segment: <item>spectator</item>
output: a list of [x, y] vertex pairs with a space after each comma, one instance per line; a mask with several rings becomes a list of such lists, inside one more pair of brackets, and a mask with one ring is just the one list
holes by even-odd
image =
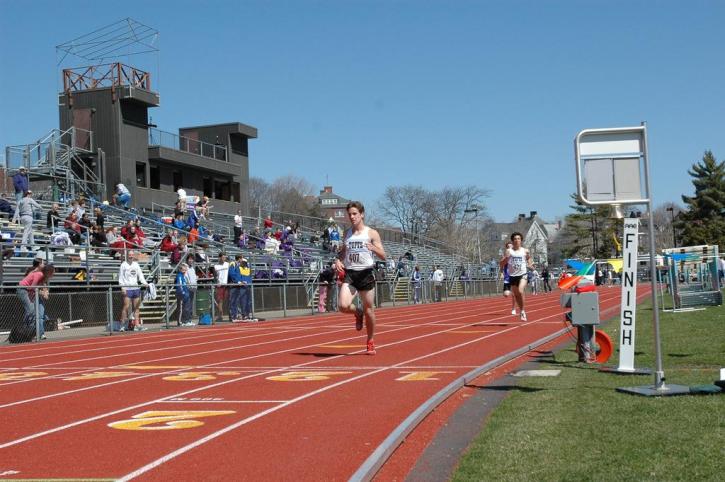
[[57, 203], [54, 203], [49, 211], [48, 211], [46, 219], [46, 227], [53, 231], [60, 221], [60, 217], [59, 206]]
[[256, 322], [258, 320], [252, 317], [252, 287], [253, 279], [250, 266], [247, 259], [241, 258], [240, 272], [242, 280], [240, 303], [241, 303], [242, 319], [244, 321]]
[[167, 229], [166, 235], [162, 238], [160, 246], [160, 251], [162, 252], [171, 253], [176, 249], [177, 245], [173, 240], [171, 231]]
[[432, 276], [434, 287], [434, 301], [438, 302], [442, 301], [442, 292], [443, 288], [444, 274], [440, 267], [436, 266]]
[[119, 205], [125, 209], [129, 209], [128, 208], [131, 198], [131, 194], [127, 187], [121, 183], [116, 184], [116, 193], [114, 196], [115, 204]]
[[139, 236], [135, 226], [132, 225], [127, 232], [126, 241], [126, 245], [131, 249], [138, 249], [143, 247], [143, 240]]
[[73, 245], [72, 241], [69, 236], [69, 234], [65, 231], [58, 231], [53, 233], [51, 237], [51, 244], [54, 246], [71, 246]]
[[272, 254], [276, 254], [278, 251], [280, 243], [274, 238], [270, 232], [267, 232], [266, 235], [264, 247], [265, 252]]
[[123, 304], [120, 321], [121, 325], [121, 331], [129, 330], [140, 331], [144, 330], [143, 324], [140, 318], [141, 286], [148, 286], [143, 273], [137, 261], [137, 256], [135, 251], [131, 250], [127, 254], [127, 259], [122, 262], [119, 269], [118, 280], [123, 292]]
[[68, 209], [66, 217], [68, 217], [71, 213], [76, 214], [76, 218], [80, 219], [80, 217], [78, 213], [78, 201], [76, 200], [72, 200]]
[[193, 322], [191, 322], [192, 312], [192, 307], [189, 289], [188, 286], [188, 280], [186, 276], [189, 270], [187, 263], [180, 263], [178, 271], [175, 280], [175, 288], [177, 301], [179, 302], [180, 306], [178, 310], [179, 314], [178, 326], [193, 326]]
[[170, 262], [175, 265], [182, 261], [185, 255], [188, 251], [187, 238], [183, 235], [179, 237], [178, 242], [176, 248], [172, 252], [170, 258]]
[[247, 234], [242, 230], [240, 230], [239, 234], [236, 239], [237, 243], [237, 246], [241, 249], [247, 249], [249, 242], [249, 240]]
[[90, 219], [88, 213], [83, 213], [83, 214], [80, 218], [78, 224], [84, 228], [88, 228], [86, 229], [82, 229], [83, 233], [85, 234], [90, 228], [92, 224]]
[[135, 230], [137, 235], [140, 239], [142, 243], [141, 244], [143, 245], [146, 238], [146, 235], [142, 228], [140, 219], [136, 219], [134, 223]]
[[264, 223], [264, 225], [265, 231], [270, 230], [273, 226], [273, 222], [271, 218], [271, 215], [269, 215], [265, 218]]
[[199, 233], [198, 228], [194, 226], [189, 230], [188, 239], [188, 244], [189, 244], [193, 245], [199, 238]]
[[191, 318], [193, 319], [195, 312], [194, 313], [196, 295], [198, 286], [198, 279], [194, 265], [194, 256], [188, 256], [186, 262], [188, 268], [185, 274], [186, 279], [187, 283], [187, 287], [189, 291], [190, 305], [192, 313]]
[[8, 219], [12, 219], [13, 216], [15, 211], [10, 203], [5, 199], [5, 195], [3, 193], [3, 197], [0, 200], [0, 213], [4, 213], [7, 215]]
[[76, 212], [77, 215], [79, 219], [82, 219], [84, 214], [86, 214], [86, 211], [85, 200], [81, 198], [77, 203]]
[[209, 196], [203, 196], [199, 201], [198, 205], [199, 209], [199, 219], [208, 219], [210, 212], [212, 206], [209, 203]]
[[330, 298], [330, 293], [335, 281], [336, 273], [334, 268], [331, 263], [325, 266], [321, 272], [319, 278], [318, 310], [318, 312], [323, 313], [327, 311], [326, 307], [328, 298]]
[[416, 265], [413, 272], [411, 276], [411, 281], [413, 289], [413, 299], [415, 305], [421, 302], [422, 280], [419, 266]]
[[25, 252], [27, 248], [34, 246], [35, 242], [33, 230], [32, 226], [35, 210], [39, 211], [41, 207], [32, 197], [32, 191], [26, 191], [18, 206], [16, 213], [18, 214], [20, 221], [24, 228], [23, 231], [21, 251]]
[[172, 224], [176, 229], [184, 231], [186, 230], [187, 223], [183, 220], [183, 216], [184, 215], [178, 214], [175, 218]]
[[218, 262], [214, 267], [217, 284], [215, 295], [216, 315], [216, 321], [220, 323], [223, 319], [224, 313], [228, 311], [228, 307], [227, 290], [226, 286], [228, 282], [229, 263], [226, 260], [226, 253], [219, 253], [219, 258]]
[[120, 230], [120, 236], [125, 239], [129, 236], [129, 232], [132, 225], [133, 225], [133, 221], [129, 219], [126, 223]]
[[273, 236], [277, 241], [281, 242], [282, 238], [282, 232], [281, 228], [278, 227], [275, 231], [273, 235]]
[[117, 252], [125, 250], [126, 245], [125, 241], [122, 237], [118, 235], [116, 226], [112, 226], [106, 229], [106, 241], [114, 257]]
[[542, 270], [541, 276], [543, 284], [543, 290], [546, 294], [546, 292], [551, 292], [550, 279], [550, 273], [548, 267], [548, 265], [544, 265], [543, 269]]
[[241, 267], [241, 261], [243, 257], [239, 254], [234, 262], [229, 263], [228, 276], [229, 305], [230, 317], [232, 323], [237, 323], [242, 321], [242, 311], [241, 294], [242, 276], [240, 271]]
[[25, 166], [21, 166], [18, 172], [13, 177], [13, 184], [15, 192], [16, 208], [15, 213], [13, 217], [13, 222], [17, 222], [21, 216], [18, 213], [18, 208], [20, 201], [24, 198], [25, 194], [29, 189], [29, 180]]
[[234, 217], [234, 238], [235, 240], [239, 240], [240, 236], [242, 233], [243, 226], [243, 222], [242, 211], [238, 210], [237, 214]]
[[183, 216], [184, 215], [186, 210], [185, 207], [185, 201], [184, 199], [183, 203], [181, 198], [179, 198], [176, 202], [174, 208], [174, 219], [179, 214]]
[[19, 283], [17, 294], [23, 304], [24, 312], [23, 322], [34, 326], [36, 322], [35, 304], [36, 287], [47, 286], [38, 290], [40, 291], [38, 315], [40, 321], [40, 334], [41, 339], [45, 339], [44, 330], [44, 326], [45, 312], [44, 301], [48, 299], [48, 292], [47, 285], [54, 274], [55, 270], [54, 265], [50, 264], [37, 269], [33, 270], [22, 279]]
[[340, 248], [340, 234], [338, 230], [337, 225], [333, 225], [330, 229], [329, 237], [331, 246], [333, 252], [338, 252]]
[[107, 240], [105, 232], [103, 228], [97, 225], [93, 225], [91, 228], [91, 239], [90, 244], [95, 247], [103, 247], [107, 246]]
[[105, 230], [105, 216], [100, 208], [96, 207], [94, 210], [94, 213], [96, 217], [96, 225], [102, 229], [100, 230]]

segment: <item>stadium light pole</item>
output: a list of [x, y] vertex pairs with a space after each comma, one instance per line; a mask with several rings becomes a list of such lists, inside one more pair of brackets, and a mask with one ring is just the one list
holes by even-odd
[[666, 208], [666, 211], [670, 212], [671, 216], [671, 225], [673, 233], [673, 247], [677, 247], [676, 233], [674, 223], [675, 222], [674, 215], [674, 206], [670, 206]]
[[479, 208], [474, 206], [473, 208], [465, 209], [463, 213], [475, 213], [476, 235], [477, 244], [478, 262], [480, 268], [481, 262], [480, 236], [478, 220]]

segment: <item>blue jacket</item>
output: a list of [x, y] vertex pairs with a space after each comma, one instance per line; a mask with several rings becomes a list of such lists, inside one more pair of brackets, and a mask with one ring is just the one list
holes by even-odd
[[247, 285], [251, 285], [252, 283], [251, 269], [248, 265], [247, 267], [240, 266], [239, 268], [242, 279], [242, 281], [246, 283]]
[[240, 271], [240, 266], [235, 262], [230, 263], [228, 273], [228, 282], [231, 284], [237, 284], [243, 281]]
[[183, 273], [179, 271], [176, 276], [175, 281], [176, 296], [179, 298], [185, 299], [189, 297], [188, 285], [187, 281]]
[[29, 183], [27, 175], [25, 175], [19, 172], [13, 176], [13, 183], [15, 192], [23, 192], [27, 191], [29, 187]]

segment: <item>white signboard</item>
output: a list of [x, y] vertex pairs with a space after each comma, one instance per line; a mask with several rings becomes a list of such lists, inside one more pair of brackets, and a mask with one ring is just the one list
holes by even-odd
[[621, 296], [619, 362], [618, 371], [629, 371], [634, 372], [635, 334], [636, 304], [637, 273], [639, 220], [635, 218], [624, 219], [623, 249], [622, 292]]

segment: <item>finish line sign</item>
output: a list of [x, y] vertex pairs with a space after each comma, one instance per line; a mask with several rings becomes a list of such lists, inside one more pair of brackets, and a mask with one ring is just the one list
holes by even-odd
[[629, 371], [634, 372], [635, 332], [637, 275], [639, 219], [635, 218], [624, 219], [623, 250], [622, 290], [621, 297], [619, 362], [618, 371]]

